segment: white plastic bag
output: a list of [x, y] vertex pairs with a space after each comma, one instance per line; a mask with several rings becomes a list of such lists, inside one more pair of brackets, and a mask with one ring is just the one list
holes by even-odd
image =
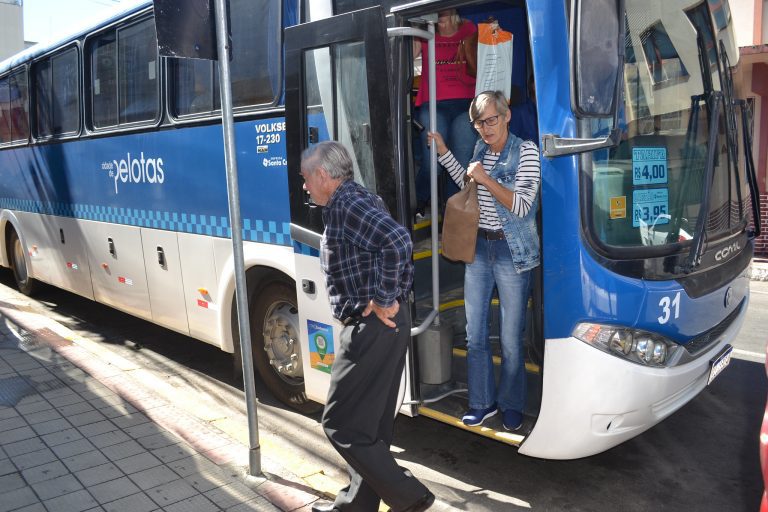
[[485, 91], [501, 91], [508, 100], [511, 92], [511, 85], [513, 54], [513, 34], [505, 31], [499, 27], [498, 22], [480, 23], [478, 27], [478, 37], [477, 58], [476, 95]]

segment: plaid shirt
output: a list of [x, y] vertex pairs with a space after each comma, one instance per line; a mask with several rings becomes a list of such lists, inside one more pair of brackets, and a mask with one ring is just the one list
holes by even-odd
[[384, 203], [380, 198], [352, 180], [341, 182], [322, 212], [325, 225], [320, 251], [321, 266], [326, 278], [326, 284], [334, 316], [340, 320], [362, 311], [371, 300], [383, 307], [391, 306], [397, 299], [406, 297], [413, 281], [412, 243], [408, 232], [391, 217]]

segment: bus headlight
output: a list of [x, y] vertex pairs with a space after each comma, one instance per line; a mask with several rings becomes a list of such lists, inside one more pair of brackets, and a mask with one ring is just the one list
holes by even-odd
[[573, 336], [605, 352], [638, 364], [655, 367], [664, 367], [670, 365], [674, 354], [682, 347], [676, 343], [660, 335], [641, 330], [623, 328], [615, 326], [591, 323], [579, 323], [574, 330]]

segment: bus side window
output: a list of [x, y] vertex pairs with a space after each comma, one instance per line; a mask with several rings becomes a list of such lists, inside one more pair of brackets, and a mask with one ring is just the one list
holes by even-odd
[[11, 75], [9, 83], [10, 117], [10, 124], [12, 141], [17, 142], [26, 142], [29, 137], [29, 104], [27, 80], [27, 74], [26, 69]]
[[10, 94], [9, 82], [9, 78], [2, 78], [0, 81], [0, 144], [6, 143], [12, 141], [11, 130]]
[[36, 63], [33, 67], [33, 74], [35, 85], [35, 92], [36, 136], [42, 138], [77, 133], [79, 129], [79, 69], [78, 52], [74, 47]]
[[99, 36], [92, 44], [89, 52], [91, 81], [90, 86], [92, 126], [98, 128], [113, 126], [117, 124], [117, 82], [116, 78], [117, 60], [116, 50], [117, 44], [116, 31], [113, 30]]
[[153, 20], [149, 19], [119, 30], [118, 45], [118, 66], [119, 120], [120, 124], [155, 120], [159, 114], [158, 58], [157, 42]]

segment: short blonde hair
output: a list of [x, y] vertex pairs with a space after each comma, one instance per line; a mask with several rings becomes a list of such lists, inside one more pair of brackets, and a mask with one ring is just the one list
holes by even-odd
[[469, 116], [471, 121], [473, 122], [481, 117], [486, 108], [493, 102], [499, 115], [505, 116], [510, 109], [506, 98], [501, 91], [485, 91], [478, 94], [471, 102], [469, 110]]

